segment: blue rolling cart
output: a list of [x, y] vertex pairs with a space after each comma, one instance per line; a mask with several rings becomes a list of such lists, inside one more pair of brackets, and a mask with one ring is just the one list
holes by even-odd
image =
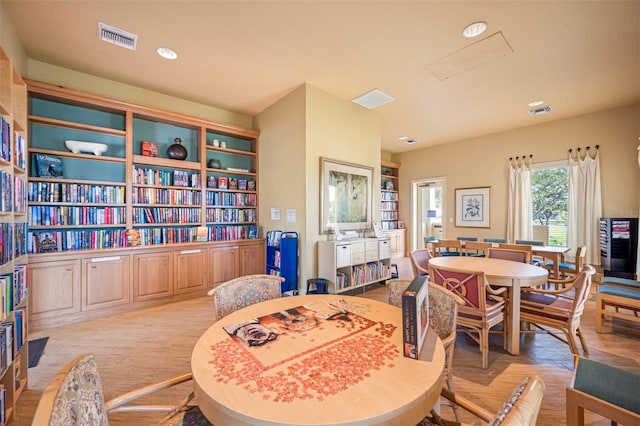
[[281, 276], [286, 279], [281, 285], [282, 293], [298, 291], [298, 232], [285, 232], [276, 230], [266, 232], [266, 273]]

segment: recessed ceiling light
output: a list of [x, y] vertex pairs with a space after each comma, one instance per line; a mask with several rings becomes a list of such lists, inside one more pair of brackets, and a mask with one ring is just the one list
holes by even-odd
[[418, 143], [420, 141], [417, 139], [408, 139], [404, 142], [407, 144], [411, 144], [410, 145]]
[[546, 105], [546, 106], [538, 108], [533, 109], [528, 111], [529, 115], [534, 116], [536, 116], [542, 114], [548, 113], [552, 111], [552, 107], [550, 105]]
[[177, 58], [178, 56], [176, 52], [170, 49], [165, 47], [162, 47], [157, 49], [157, 53], [163, 58], [173, 60]]
[[488, 26], [486, 22], [480, 21], [479, 22], [475, 22], [465, 27], [462, 33], [464, 37], [469, 38], [473, 38], [478, 36], [485, 32]]
[[544, 104], [544, 100], [535, 100], [528, 103], [529, 108], [530, 107], [536, 107], [541, 105]]
[[408, 138], [408, 136], [401, 136], [397, 139], [402, 140], [407, 140]]

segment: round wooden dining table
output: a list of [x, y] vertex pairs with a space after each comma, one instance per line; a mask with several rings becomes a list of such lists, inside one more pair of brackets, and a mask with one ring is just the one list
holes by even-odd
[[389, 304], [359, 297], [323, 294], [279, 298], [248, 306], [221, 319], [204, 332], [194, 347], [191, 362], [195, 394], [202, 413], [215, 425], [415, 425], [437, 404], [442, 386], [445, 355], [443, 345], [433, 330], [428, 333], [419, 359], [404, 357], [402, 349], [402, 310]]
[[505, 341], [507, 351], [514, 355], [519, 355], [520, 323], [520, 289], [524, 287], [533, 287], [545, 284], [548, 278], [548, 271], [544, 268], [525, 263], [493, 258], [465, 256], [432, 257], [429, 261], [429, 265], [448, 267], [473, 271], [483, 271], [488, 281], [492, 285], [508, 287], [509, 297], [509, 324]]

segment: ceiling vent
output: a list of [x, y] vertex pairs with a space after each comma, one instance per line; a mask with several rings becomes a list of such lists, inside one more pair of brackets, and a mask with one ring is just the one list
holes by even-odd
[[99, 21], [99, 36], [100, 40], [131, 50], [136, 50], [137, 40], [137, 35], [128, 32], [115, 27], [110, 26], [103, 23]]
[[386, 94], [378, 89], [374, 89], [354, 99], [351, 101], [366, 108], [371, 109], [376, 108], [380, 106], [395, 100], [394, 98]]
[[534, 116], [547, 113], [552, 111], [552, 107], [547, 105], [543, 107], [529, 110], [529, 115]]

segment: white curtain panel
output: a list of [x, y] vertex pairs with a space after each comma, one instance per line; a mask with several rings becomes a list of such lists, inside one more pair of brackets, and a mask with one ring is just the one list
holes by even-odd
[[588, 148], [583, 158], [578, 150], [575, 154], [570, 152], [568, 161], [569, 169], [569, 199], [568, 208], [569, 212], [567, 246], [574, 248], [584, 244], [587, 248], [585, 262], [594, 265], [600, 265], [601, 261], [599, 242], [599, 220], [602, 216], [601, 187], [600, 178], [599, 149], [594, 150], [596, 155], [592, 156]]
[[531, 160], [524, 157], [521, 159], [510, 159], [509, 164], [509, 187], [508, 208], [507, 239], [512, 242], [518, 239], [531, 240], [533, 235], [532, 201], [531, 170]]

